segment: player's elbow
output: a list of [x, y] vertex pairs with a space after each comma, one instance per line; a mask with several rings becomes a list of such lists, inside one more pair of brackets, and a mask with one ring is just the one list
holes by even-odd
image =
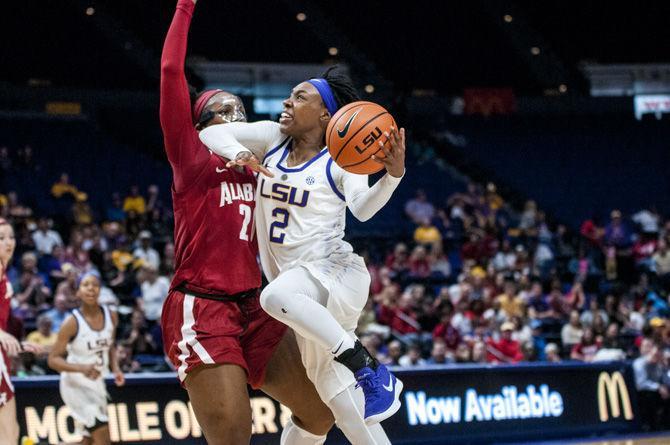
[[175, 75], [179, 74], [183, 71], [183, 67], [180, 64], [168, 59], [166, 59], [161, 61], [161, 71], [162, 75]]
[[361, 222], [365, 222], [371, 219], [374, 215], [374, 213], [359, 211], [352, 211], [353, 216], [359, 221]]

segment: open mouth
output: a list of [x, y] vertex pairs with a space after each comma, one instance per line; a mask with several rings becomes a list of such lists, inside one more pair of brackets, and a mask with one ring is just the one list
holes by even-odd
[[279, 121], [281, 123], [285, 123], [290, 121], [294, 118], [290, 114], [286, 112], [282, 112], [280, 116]]

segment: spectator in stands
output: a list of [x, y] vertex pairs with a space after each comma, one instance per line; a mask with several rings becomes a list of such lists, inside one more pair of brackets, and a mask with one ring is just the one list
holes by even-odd
[[6, 145], [0, 146], [0, 170], [3, 175], [4, 180], [5, 175], [10, 172], [13, 168], [13, 162], [11, 158], [9, 149]]
[[403, 243], [397, 243], [394, 248], [393, 252], [388, 254], [385, 261], [385, 265], [392, 271], [392, 276], [401, 275], [405, 273], [409, 270], [409, 258], [407, 245]]
[[146, 319], [149, 323], [150, 327], [157, 323], [161, 315], [163, 303], [169, 291], [170, 283], [168, 279], [163, 276], [159, 276], [158, 270], [154, 265], [147, 263], [140, 272], [144, 276], [139, 280], [141, 283], [141, 297], [138, 301], [139, 308], [144, 314]]
[[123, 207], [123, 203], [120, 196], [121, 195], [117, 192], [112, 193], [112, 197], [110, 205], [106, 208], [106, 220], [111, 221], [119, 222], [125, 220], [125, 213]]
[[583, 330], [582, 338], [580, 342], [572, 347], [571, 353], [570, 355], [571, 359], [587, 362], [592, 362], [596, 354], [601, 347], [601, 341], [597, 339], [593, 331], [589, 326]]
[[493, 339], [489, 339], [487, 343], [488, 361], [494, 363], [517, 363], [523, 359], [523, 355], [519, 343], [512, 339], [512, 333], [514, 332], [515, 326], [513, 322], [504, 322], [500, 329], [501, 334], [499, 341], [494, 341]]
[[155, 210], [163, 211], [163, 204], [160, 200], [159, 195], [159, 187], [155, 184], [150, 184], [147, 190], [146, 211], [149, 214]]
[[452, 351], [456, 350], [462, 339], [460, 332], [453, 326], [451, 322], [453, 314], [453, 309], [449, 307], [444, 307], [442, 314], [441, 322], [436, 326], [432, 332], [433, 340], [435, 341], [439, 340], [445, 343], [446, 348]]
[[133, 356], [137, 356], [139, 354], [150, 354], [156, 351], [156, 346], [153, 338], [147, 327], [146, 321], [143, 313], [139, 310], [135, 310], [132, 314], [131, 319], [131, 324], [127, 332], [123, 337], [125, 342], [131, 347]]
[[44, 316], [51, 320], [53, 332], [57, 333], [59, 331], [62, 324], [71, 311], [68, 308], [67, 302], [67, 298], [63, 295], [57, 295], [54, 299], [54, 307], [46, 312], [45, 311]]
[[63, 241], [59, 233], [50, 228], [50, 222], [48, 218], [40, 217], [37, 223], [37, 229], [32, 235], [32, 239], [37, 250], [42, 255], [49, 255], [52, 253], [54, 246], [63, 246]]
[[432, 245], [428, 260], [430, 265], [431, 277], [436, 281], [443, 281], [450, 277], [452, 269], [448, 258], [443, 249], [443, 244], [440, 242]]
[[141, 216], [145, 214], [146, 210], [146, 203], [144, 197], [140, 196], [139, 188], [136, 184], [130, 187], [130, 193], [125, 198], [123, 204], [123, 209], [126, 214], [132, 211], [136, 214]]
[[161, 270], [161, 274], [170, 278], [171, 279], [174, 274], [174, 262], [175, 258], [174, 243], [168, 241], [163, 248], [163, 258]]
[[523, 342], [521, 348], [523, 356], [523, 362], [534, 362], [539, 361], [538, 352], [535, 347], [534, 343], [531, 341]]
[[641, 232], [644, 234], [650, 234], [654, 235], [658, 234], [659, 230], [659, 224], [661, 219], [659, 215], [657, 210], [652, 208], [653, 209], [645, 209], [641, 210], [634, 214], [631, 218], [639, 227]]
[[418, 244], [428, 245], [432, 245], [437, 244], [442, 242], [440, 231], [433, 225], [429, 219], [424, 218], [419, 221], [418, 227], [414, 230], [414, 241]]
[[388, 345], [388, 351], [385, 364], [398, 366], [401, 357], [403, 356], [403, 347], [401, 342], [397, 340], [392, 340]]
[[29, 333], [26, 339], [29, 342], [40, 345], [44, 348], [44, 353], [46, 356], [57, 339], [57, 333], [52, 330], [53, 322], [45, 313], [37, 318], [37, 330]]
[[420, 366], [425, 364], [425, 360], [421, 356], [421, 348], [417, 344], [413, 344], [408, 347], [406, 354], [405, 354], [400, 358], [398, 362], [399, 366], [406, 367]]
[[76, 225], [83, 226], [93, 223], [94, 218], [93, 211], [87, 201], [89, 196], [84, 192], [80, 192], [75, 195], [75, 201], [71, 209], [72, 216], [72, 220]]
[[48, 277], [40, 272], [37, 267], [37, 256], [32, 252], [27, 252], [22, 255], [21, 262], [21, 274], [17, 284], [14, 287], [16, 300], [23, 309], [29, 308], [42, 308], [47, 304], [47, 300], [52, 294], [49, 283]]
[[564, 301], [565, 301], [566, 309], [576, 310], [578, 311], [583, 309], [586, 305], [586, 296], [583, 287], [582, 283], [579, 281], [575, 281], [571, 288], [565, 296]]
[[53, 184], [51, 188], [51, 194], [54, 199], [56, 213], [61, 217], [66, 217], [69, 213], [73, 203], [74, 203], [76, 196], [79, 191], [76, 186], [70, 183], [70, 179], [68, 173], [62, 172], [58, 181]]
[[504, 286], [504, 292], [501, 294], [495, 297], [495, 301], [499, 304], [501, 309], [505, 316], [509, 319], [513, 317], [522, 317], [525, 313], [525, 304], [521, 296], [517, 293], [516, 284], [511, 280], [506, 280]]
[[604, 310], [599, 308], [598, 297], [592, 296], [589, 301], [589, 309], [584, 311], [579, 318], [583, 326], [591, 326], [596, 315], [600, 315], [604, 322], [607, 323], [609, 322], [609, 318], [607, 314]]
[[160, 256], [156, 250], [152, 246], [152, 233], [146, 230], [142, 230], [138, 236], [139, 245], [133, 252], [133, 256], [138, 259], [141, 259], [144, 263], [149, 265], [158, 270], [160, 267]]
[[418, 335], [420, 331], [420, 325], [418, 322], [416, 313], [413, 308], [413, 300], [412, 295], [408, 292], [404, 292], [395, 306], [390, 300], [382, 304], [378, 318], [379, 322], [390, 327], [392, 332], [399, 338], [408, 343], [419, 340]]
[[472, 346], [472, 362], [477, 363], [483, 364], [487, 363], [487, 348], [485, 343], [480, 340], [476, 340]]
[[419, 224], [424, 220], [431, 221], [435, 216], [435, 208], [427, 199], [427, 197], [423, 189], [418, 189], [415, 198], [408, 201], [405, 205], [405, 213], [415, 224]]
[[545, 299], [542, 290], [542, 285], [538, 282], [533, 282], [529, 291], [527, 300], [528, 310], [528, 314], [530, 318], [543, 321], [554, 317], [554, 314]]
[[545, 361], [552, 363], [557, 363], [561, 362], [559, 347], [554, 343], [550, 343], [546, 345], [544, 350], [545, 356]]
[[654, 270], [662, 286], [667, 289], [670, 285], [670, 245], [662, 238], [658, 245], [658, 250], [652, 257]]
[[78, 288], [77, 284], [77, 280], [80, 272], [70, 263], [65, 263], [62, 267], [62, 271], [64, 275], [64, 280], [57, 285], [56, 292], [56, 297], [61, 296], [65, 297], [66, 305], [69, 310], [73, 309], [79, 306], [80, 302], [77, 293]]
[[8, 216], [16, 220], [21, 220], [21, 219], [30, 217], [33, 213], [32, 209], [20, 202], [17, 192], [13, 191], [9, 191], [7, 194], [7, 210]]
[[582, 339], [584, 332], [581, 324], [579, 312], [574, 309], [570, 314], [569, 322], [562, 327], [561, 332], [561, 339], [563, 346], [566, 350], [571, 350], [573, 346], [579, 343]]
[[529, 325], [530, 325], [532, 336], [530, 341], [532, 341], [537, 355], [537, 360], [542, 361], [546, 361], [546, 341], [542, 333], [542, 323], [538, 320], [531, 320]]
[[506, 238], [502, 243], [501, 249], [497, 251], [493, 258], [492, 263], [495, 270], [500, 272], [504, 272], [509, 271], [513, 269], [516, 263], [516, 254], [512, 248], [510, 240]]
[[454, 354], [454, 361], [457, 363], [468, 363], [472, 362], [472, 351], [467, 343], [464, 342], [459, 344]]
[[433, 346], [431, 352], [431, 356], [427, 359], [425, 363], [430, 365], [441, 364], [445, 364], [449, 362], [447, 355], [447, 349], [445, 343], [442, 341], [437, 340], [433, 342]]
[[117, 355], [119, 367], [123, 373], [135, 373], [141, 371], [141, 366], [138, 361], [133, 359], [132, 345], [122, 342], [117, 347]]
[[528, 200], [525, 205], [523, 213], [522, 213], [519, 225], [519, 229], [524, 231], [528, 231], [536, 227], [537, 213], [537, 206], [534, 200]]
[[643, 430], [647, 431], [659, 429], [664, 426], [660, 424], [661, 418], [667, 414], [668, 406], [668, 401], [670, 398], [670, 389], [663, 382], [665, 371], [662, 361], [662, 352], [658, 345], [652, 345], [649, 351], [634, 361], [633, 366], [636, 387], [638, 391], [638, 397]]
[[424, 279], [430, 277], [431, 273], [431, 266], [426, 248], [421, 245], [416, 245], [412, 252], [409, 259], [409, 277], [413, 279]]

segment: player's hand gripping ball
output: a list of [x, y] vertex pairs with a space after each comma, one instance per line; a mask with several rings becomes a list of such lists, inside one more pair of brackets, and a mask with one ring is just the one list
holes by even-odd
[[[380, 105], [365, 101], [359, 101], [348, 104], [337, 111], [330, 121], [326, 131], [326, 142], [331, 156], [336, 163], [345, 170], [358, 174], [373, 174], [385, 168], [391, 173], [388, 159], [393, 143], [399, 143], [402, 138], [402, 163], [404, 172], [404, 131], [398, 132], [395, 121], [389, 112]], [[402, 176], [402, 170], [399, 174], [393, 176]]]

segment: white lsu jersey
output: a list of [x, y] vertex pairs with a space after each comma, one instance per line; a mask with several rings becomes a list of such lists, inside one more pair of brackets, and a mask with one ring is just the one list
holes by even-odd
[[311, 264], [326, 259], [334, 260], [352, 254], [353, 250], [350, 244], [343, 240], [347, 205], [339, 184], [342, 174], [348, 174], [335, 164], [325, 148], [310, 160], [298, 166], [288, 167], [287, 160], [292, 141], [289, 137], [278, 146], [267, 152], [262, 163], [275, 174], [274, 179], [259, 174], [257, 190], [256, 224], [262, 265], [267, 278], [271, 281], [283, 271], [299, 265]]
[[93, 330], [78, 309], [74, 309], [72, 313], [77, 322], [77, 333], [67, 346], [67, 357], [66, 362], [74, 364], [93, 364], [101, 373], [101, 379], [104, 375], [109, 373], [109, 351], [113, 344], [114, 334], [114, 328], [110, 311], [106, 306], [100, 306], [104, 316], [104, 324], [101, 330]]

